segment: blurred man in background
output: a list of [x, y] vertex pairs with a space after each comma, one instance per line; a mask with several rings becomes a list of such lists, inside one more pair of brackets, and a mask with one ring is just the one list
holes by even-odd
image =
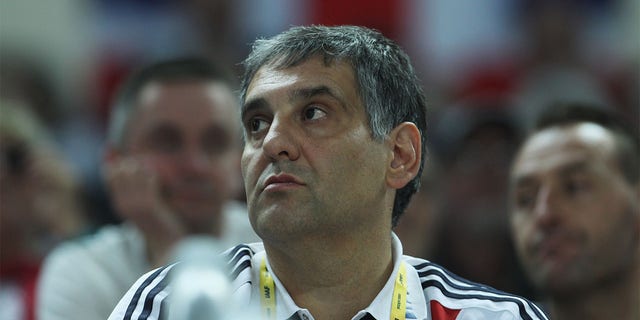
[[237, 196], [240, 185], [239, 161], [241, 141], [240, 128], [237, 120], [237, 99], [233, 92], [234, 86], [230, 77], [218, 67], [203, 59], [189, 58], [166, 61], [147, 66], [135, 73], [123, 87], [114, 107], [108, 130], [108, 143], [104, 160], [104, 173], [114, 208], [125, 222], [119, 226], [107, 226], [88, 238], [66, 244], [55, 250], [47, 259], [39, 285], [38, 304], [38, 315], [41, 320], [62, 319], [105, 319], [123, 294], [137, 278], [149, 269], [169, 262], [173, 246], [188, 235], [209, 235], [227, 244], [258, 239], [250, 228], [245, 208], [230, 201]]
[[629, 129], [605, 111], [578, 105], [564, 105], [555, 107], [541, 117], [535, 130], [521, 148], [511, 171], [511, 226], [518, 254], [532, 282], [545, 296], [545, 302], [553, 319], [640, 319], [640, 186], [639, 181], [640, 145], [637, 132]]

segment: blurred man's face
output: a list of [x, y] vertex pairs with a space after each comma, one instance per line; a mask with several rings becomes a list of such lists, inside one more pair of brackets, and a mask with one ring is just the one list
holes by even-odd
[[225, 85], [217, 82], [183, 81], [184, 82], [151, 83], [142, 90], [138, 98], [138, 111], [130, 123], [127, 135], [125, 154], [139, 159], [157, 175], [161, 197], [173, 211], [177, 213], [192, 230], [209, 229], [221, 207], [237, 191], [239, 176], [239, 151], [240, 141], [236, 101], [230, 89]]
[[637, 188], [626, 182], [614, 157], [615, 146], [613, 136], [604, 128], [594, 124], [582, 124], [550, 128], [537, 133], [527, 140], [515, 161], [511, 175], [511, 224], [517, 250], [525, 268], [535, 285], [553, 295], [570, 295], [579, 290], [596, 286], [638, 266], [640, 217]]

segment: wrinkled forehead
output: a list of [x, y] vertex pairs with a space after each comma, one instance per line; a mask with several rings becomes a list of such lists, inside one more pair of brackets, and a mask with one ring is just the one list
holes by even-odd
[[330, 68], [332, 67], [339, 66], [347, 68], [355, 73], [355, 69], [351, 60], [343, 57], [333, 56], [326, 53], [321, 53], [320, 52], [302, 56], [293, 56], [283, 55], [275, 57], [267, 61], [258, 67], [251, 78], [252, 81], [260, 70], [270, 69], [271, 70], [283, 70], [295, 68], [302, 66], [314, 66]]
[[240, 98], [244, 104], [244, 102], [248, 89], [260, 72], [266, 70], [283, 70], [295, 68], [304, 65], [306, 66], [310, 64], [321, 65], [328, 68], [337, 65], [347, 66], [356, 77], [356, 70], [351, 59], [331, 55], [325, 52], [312, 52], [304, 55], [284, 54], [278, 56], [272, 57], [265, 61], [255, 68], [251, 74], [248, 74], [244, 80], [243, 91]]
[[247, 86], [245, 94], [245, 101], [250, 100], [252, 96], [256, 95], [256, 89], [263, 90], [268, 88], [300, 86], [315, 87], [323, 85], [339, 90], [352, 91], [358, 92], [357, 90], [358, 86], [353, 68], [346, 62], [337, 60], [328, 64], [319, 56], [315, 56], [305, 60], [298, 64], [290, 66], [282, 66], [275, 64], [267, 64], [260, 67], [255, 73], [250, 82]]

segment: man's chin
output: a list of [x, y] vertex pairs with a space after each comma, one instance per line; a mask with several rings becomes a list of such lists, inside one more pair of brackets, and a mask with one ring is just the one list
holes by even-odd
[[547, 268], [542, 267], [541, 273], [537, 274], [535, 277], [536, 286], [554, 296], [561, 297], [567, 295], [576, 295], [576, 290], [579, 290], [583, 284], [581, 280], [578, 280], [579, 276], [570, 268], [560, 268], [560, 266], [553, 266], [556, 268], [550, 268], [546, 266]]

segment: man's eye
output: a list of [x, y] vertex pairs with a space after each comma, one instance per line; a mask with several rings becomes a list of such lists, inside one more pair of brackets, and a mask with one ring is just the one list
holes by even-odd
[[152, 150], [156, 152], [165, 153], [173, 153], [177, 152], [181, 149], [182, 145], [182, 137], [178, 131], [172, 128], [159, 128], [151, 133], [148, 138], [148, 147]]
[[576, 196], [585, 192], [588, 191], [589, 187], [589, 183], [584, 179], [570, 179], [566, 181], [565, 180], [564, 189], [565, 187], [565, 192], [571, 196]]
[[513, 196], [514, 199], [513, 202], [516, 208], [521, 209], [531, 209], [534, 205], [537, 193], [536, 191], [528, 188], [524, 188], [526, 189], [516, 190]]
[[516, 200], [515, 202], [517, 207], [520, 208], [530, 208], [532, 205], [534, 201], [534, 197], [532, 195], [528, 194], [519, 194], [516, 196]]
[[249, 120], [248, 125], [249, 131], [252, 133], [256, 133], [261, 131], [267, 128], [268, 126], [268, 122], [263, 119], [259, 118], [254, 118]]
[[214, 155], [221, 154], [230, 149], [233, 139], [231, 135], [227, 131], [220, 127], [212, 127], [205, 132], [202, 137], [201, 142], [203, 151], [209, 154]]
[[326, 112], [321, 109], [317, 107], [307, 107], [303, 112], [304, 121], [305, 120], [316, 120], [324, 117], [327, 115]]

